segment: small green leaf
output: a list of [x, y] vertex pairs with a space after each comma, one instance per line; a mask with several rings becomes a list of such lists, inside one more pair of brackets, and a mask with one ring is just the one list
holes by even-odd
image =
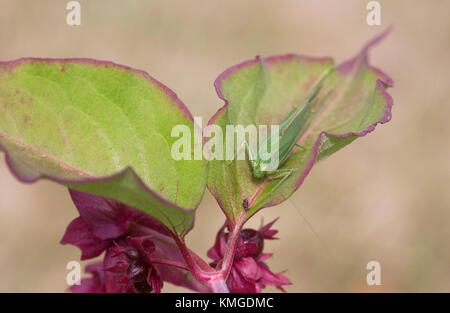
[[158, 219], [177, 234], [185, 234], [193, 225], [194, 211], [203, 194], [206, 182], [206, 162], [200, 161], [174, 160], [171, 156], [171, 147], [176, 138], [171, 137], [172, 126], [185, 125], [194, 131], [192, 117], [187, 109], [172, 91], [145, 73], [108, 62], [83, 59], [22, 59], [14, 61], [0, 63], [0, 147], [6, 154], [7, 161], [11, 169], [21, 181], [32, 182], [40, 178], [50, 179], [75, 189], [114, 199], [139, 209]]
[[251, 60], [230, 68], [219, 76], [215, 85], [219, 96], [226, 103], [208, 123], [220, 125], [224, 130], [225, 125], [278, 125], [292, 109], [298, 107], [311, 95], [314, 84], [322, 74], [331, 69], [332, 73], [324, 82], [319, 94], [314, 98], [310, 108], [311, 113], [303, 133], [297, 143], [303, 148], [295, 148], [287, 161], [279, 168], [296, 169], [274, 193], [272, 189], [279, 180], [266, 177], [257, 179], [253, 175], [247, 159], [230, 162], [216, 160], [210, 161], [208, 187], [229, 219], [233, 223], [242, 211], [244, 198], [250, 202], [247, 218], [262, 208], [278, 204], [285, 200], [300, 186], [315, 162], [328, 156], [360, 137], [374, 130], [376, 125], [390, 120], [392, 100], [385, 88], [392, 85], [391, 78], [369, 65], [367, 53], [372, 46], [387, 34], [386, 32], [371, 42], [354, 58], [336, 67], [331, 58], [310, 58], [292, 54]]

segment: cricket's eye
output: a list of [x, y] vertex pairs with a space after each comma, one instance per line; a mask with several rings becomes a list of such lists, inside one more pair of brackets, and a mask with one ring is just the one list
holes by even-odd
[[253, 162], [253, 167], [256, 167], [257, 165], [257, 163], [255, 162]]

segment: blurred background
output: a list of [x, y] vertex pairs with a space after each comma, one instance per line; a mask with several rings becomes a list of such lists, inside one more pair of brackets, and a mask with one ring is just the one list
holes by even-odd
[[[450, 93], [448, 83], [450, 36], [450, 1], [381, 1], [381, 26], [367, 26], [367, 1], [309, 0], [200, 0], [128, 1], [111, 0], [81, 1], [81, 26], [67, 26], [65, 1], [0, 0], [0, 60], [4, 61], [24, 57], [85, 57], [109, 60], [144, 70], [174, 90], [195, 116], [203, 116], [205, 122], [222, 105], [213, 88], [214, 79], [228, 67], [258, 55], [267, 56], [289, 52], [315, 56], [332, 56], [338, 63], [354, 55], [367, 40], [390, 25], [394, 25], [394, 32], [371, 52], [371, 62], [394, 78], [395, 86], [389, 90], [394, 99], [392, 121], [315, 166], [301, 188], [286, 202], [256, 215], [249, 225], [258, 228], [262, 217], [267, 222], [278, 216], [279, 241], [266, 243], [266, 250], [275, 254], [267, 263], [275, 273], [284, 270], [294, 284], [285, 288], [290, 292], [323, 291], [424, 291], [431, 292], [450, 291], [450, 150], [449, 139]], [[0, 292], [66, 292], [66, 263], [80, 259], [78, 248], [58, 244], [68, 223], [78, 215], [65, 188], [47, 181], [26, 185], [18, 182], [10, 173], [1, 155], [0, 171]], [[211, 195], [206, 193], [197, 213], [196, 228], [186, 237], [191, 248], [203, 256], [213, 243], [216, 231], [223, 224], [223, 216]], [[366, 264], [373, 259], [381, 263], [381, 286], [368, 286]], [[165, 292], [185, 290], [166, 284]]]

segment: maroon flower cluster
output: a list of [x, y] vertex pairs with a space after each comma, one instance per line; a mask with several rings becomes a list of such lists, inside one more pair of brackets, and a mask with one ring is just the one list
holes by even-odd
[[60, 243], [77, 245], [82, 251], [81, 260], [94, 258], [105, 252], [103, 262], [92, 264], [86, 267], [86, 271], [93, 276], [82, 280], [80, 285], [75, 285], [71, 288], [71, 292], [136, 292], [160, 292], [164, 281], [166, 281], [198, 291], [209, 291], [209, 289], [192, 278], [186, 270], [168, 265], [153, 262], [154, 258], [167, 259], [184, 264], [184, 260], [173, 240], [170, 236], [170, 232], [158, 222], [146, 214], [123, 204], [97, 196], [72, 190], [70, 190], [71, 196], [79, 212], [80, 216], [71, 222], [66, 232]]
[[[240, 234], [237, 244], [234, 260], [227, 282], [230, 292], [239, 293], [259, 293], [265, 286], [270, 285], [275, 286], [281, 290], [285, 291], [282, 286], [292, 284], [282, 273], [275, 274], [269, 270], [268, 266], [263, 262], [273, 255], [269, 253], [263, 253], [264, 245], [264, 240], [268, 240], [277, 239], [273, 236], [279, 231], [271, 229], [276, 220], [264, 226], [261, 226], [259, 230], [247, 229], [243, 229]], [[214, 246], [209, 250], [207, 255], [213, 260], [211, 266], [216, 267], [221, 264], [225, 254], [229, 233], [225, 231], [226, 227], [224, 225], [218, 232]]]
[[151, 259], [151, 254], [155, 251], [155, 247], [150, 238], [142, 237], [129, 237], [125, 238], [121, 238], [115, 242], [115, 246], [107, 250], [104, 262], [104, 268], [108, 274], [105, 277], [105, 286], [108, 286], [108, 292], [121, 292], [144, 293], [152, 292], [159, 293], [161, 290], [163, 282], [157, 269], [153, 265]]
[[[86, 272], [92, 276], [81, 280], [81, 284], [70, 287], [72, 292], [100, 293], [105, 292], [130, 292], [135, 293], [160, 292], [165, 281], [201, 292], [210, 292], [209, 288], [193, 278], [185, 268], [185, 260], [167, 228], [148, 215], [133, 208], [109, 199], [77, 191], [70, 190], [70, 194], [78, 210], [80, 216], [69, 224], [61, 243], [74, 245], [80, 248], [82, 252], [81, 260], [92, 259], [104, 253], [103, 261], [86, 266]], [[281, 274], [273, 274], [264, 262], [273, 254], [263, 253], [264, 240], [277, 239], [273, 236], [279, 231], [271, 229], [275, 220], [257, 230], [249, 229], [241, 230], [236, 247], [234, 259], [227, 282], [230, 292], [260, 292], [268, 284], [283, 290], [282, 286], [291, 282]], [[208, 252], [208, 256], [213, 259], [212, 267], [221, 266], [226, 251], [229, 234], [224, 226], [218, 232], [214, 246]]]

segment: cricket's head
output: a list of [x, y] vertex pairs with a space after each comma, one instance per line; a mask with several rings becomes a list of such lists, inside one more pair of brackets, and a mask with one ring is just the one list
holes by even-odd
[[265, 176], [267, 172], [267, 166], [263, 163], [258, 160], [253, 160], [251, 162], [253, 174], [255, 178], [261, 178]]

